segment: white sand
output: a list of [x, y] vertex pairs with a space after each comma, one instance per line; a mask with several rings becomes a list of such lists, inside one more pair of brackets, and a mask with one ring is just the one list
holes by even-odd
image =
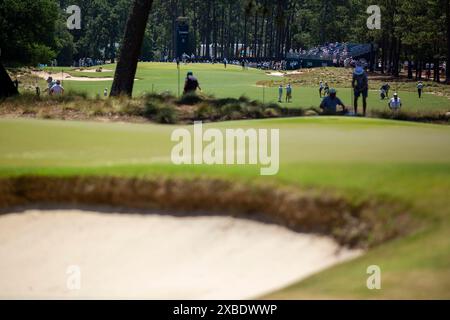
[[[360, 251], [340, 249], [338, 245], [329, 238], [297, 233], [276, 225], [229, 217], [179, 217], [153, 214], [141, 215], [102, 213], [74, 210], [45, 211], [29, 210], [22, 213], [0, 215], [0, 298], [108, 298], [233, 299], [252, 298], [282, 287], [332, 265], [359, 255]], [[71, 265], [79, 266], [81, 273], [79, 290], [69, 290], [66, 283], [70, 276], [65, 273]]]
[[266, 75], [270, 76], [285, 77], [287, 75], [296, 75], [303, 74], [303, 72], [296, 70], [292, 71], [286, 71], [285, 73], [281, 72], [277, 72], [275, 71], [266, 73]]
[[111, 77], [76, 77], [64, 72], [59, 72], [51, 73], [43, 71], [33, 71], [32, 74], [44, 79], [47, 80], [50, 75], [53, 79], [53, 80], [74, 81], [111, 81], [114, 79]]
[[280, 72], [268, 72], [270, 73], [265, 73], [270, 76], [284, 77], [285, 75], [284, 73]]

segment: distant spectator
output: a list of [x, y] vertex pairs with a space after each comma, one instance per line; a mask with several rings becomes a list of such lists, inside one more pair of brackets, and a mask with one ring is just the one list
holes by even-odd
[[289, 103], [291, 102], [292, 98], [292, 88], [290, 82], [286, 87], [286, 102]]
[[324, 91], [324, 95], [327, 96], [329, 95], [329, 91], [330, 89], [328, 83], [325, 83]]
[[389, 98], [389, 94], [390, 86], [388, 83], [386, 83], [382, 85], [381, 90], [384, 90], [385, 94], [385, 96]]
[[47, 87], [45, 91], [47, 91], [50, 96], [51, 92], [51, 89], [56, 83], [51, 76], [49, 76], [46, 81], [47, 83]]
[[280, 84], [278, 90], [278, 102], [280, 103], [282, 102], [283, 90], [283, 86], [284, 85]]
[[424, 85], [423, 85], [422, 81], [419, 81], [417, 85], [418, 94], [419, 98], [421, 98]]
[[50, 95], [60, 95], [64, 94], [64, 89], [61, 85], [60, 80], [57, 80], [55, 86], [54, 84], [50, 90]]
[[201, 90], [201, 88], [197, 79], [194, 77], [192, 72], [190, 70], [187, 74], [187, 76], [185, 81], [184, 90], [183, 94], [194, 93], [196, 92], [197, 88], [200, 90]]

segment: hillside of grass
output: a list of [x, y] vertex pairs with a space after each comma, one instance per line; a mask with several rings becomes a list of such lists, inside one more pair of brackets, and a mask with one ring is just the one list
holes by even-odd
[[[254, 184], [297, 188], [341, 196], [354, 203], [376, 199], [383, 199], [409, 207], [409, 214], [417, 224], [413, 233], [370, 249], [363, 257], [331, 268], [280, 291], [266, 296], [272, 298], [450, 298], [450, 207], [448, 197], [450, 186], [450, 127], [371, 119], [325, 117], [321, 118], [298, 118], [224, 122], [206, 125], [218, 128], [280, 128], [280, 170], [278, 175], [270, 177], [259, 176], [259, 167], [249, 165], [239, 166], [174, 166], [170, 160], [171, 147], [170, 134], [178, 126], [146, 124], [53, 121], [16, 119], [0, 119], [0, 174], [3, 178], [35, 175], [47, 177], [111, 176], [149, 178], [217, 179]], [[365, 287], [367, 265], [378, 264], [382, 271], [382, 290], [372, 291]], [[386, 215], [390, 215], [390, 209], [386, 207]]]

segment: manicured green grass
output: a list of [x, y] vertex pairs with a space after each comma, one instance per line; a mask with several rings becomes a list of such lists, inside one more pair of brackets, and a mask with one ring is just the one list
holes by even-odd
[[[280, 128], [280, 157], [282, 165], [302, 162], [329, 163], [425, 163], [450, 163], [450, 128], [446, 126], [426, 125], [407, 122], [386, 121], [374, 119], [328, 117], [318, 118], [293, 118], [213, 123], [207, 126], [224, 129], [230, 127], [255, 128]], [[30, 121], [17, 119], [15, 120], [1, 120], [0, 135], [2, 139], [0, 146], [0, 165], [43, 166], [41, 165], [62, 166], [95, 165], [129, 163], [170, 163], [170, 135], [175, 126], [120, 123], [121, 124], [91, 122], [91, 123], [59, 121]]]
[[[192, 70], [199, 81], [204, 93], [214, 95], [218, 97], [238, 97], [245, 95], [252, 99], [268, 102], [276, 102], [278, 98], [278, 87], [268, 87], [264, 88], [256, 84], [266, 81], [281, 81], [281, 77], [267, 75], [265, 71], [254, 69], [242, 70], [240, 66], [229, 65], [226, 70], [222, 64], [192, 64], [186, 65], [180, 64], [180, 90], [182, 91], [184, 78], [187, 72]], [[136, 96], [146, 92], [163, 92], [168, 91], [178, 94], [178, 71], [174, 63], [139, 63], [133, 92]], [[425, 92], [423, 99], [418, 99], [417, 93], [409, 91], [400, 91], [399, 95], [402, 100], [405, 111], [415, 111], [419, 110], [428, 111], [435, 110], [450, 111], [450, 98]], [[317, 107], [320, 103], [318, 87], [306, 86], [295, 84], [293, 91], [293, 102], [288, 104], [283, 102], [282, 106], [303, 107]], [[65, 88], [84, 91], [93, 96], [97, 94], [102, 95], [105, 88], [110, 89], [112, 81], [89, 82], [81, 81], [64, 81]], [[379, 94], [377, 90], [370, 90], [368, 104], [370, 109], [382, 110], [387, 108], [388, 100], [379, 100]], [[113, 72], [91, 73], [72, 71], [68, 68], [46, 68], [58, 72], [63, 70], [75, 76], [96, 77], [113, 77]], [[338, 95], [346, 105], [351, 106], [351, 89], [342, 87], [342, 81], [338, 85]], [[116, 65], [104, 65], [104, 69], [114, 70]], [[324, 77], [323, 81], [328, 81], [330, 86], [334, 86], [332, 78], [328, 79]], [[350, 75], [352, 69], [345, 69]], [[340, 73], [345, 72], [339, 69]], [[298, 79], [302, 78], [301, 74]], [[391, 91], [395, 90], [394, 86]]]
[[[411, 214], [420, 222], [421, 228], [414, 234], [382, 245], [371, 250], [361, 258], [331, 268], [269, 296], [275, 298], [450, 298], [450, 200], [450, 127], [443, 126], [359, 118], [320, 117], [316, 118], [296, 118], [213, 123], [206, 126], [220, 128], [280, 128], [280, 170], [278, 175], [269, 177], [259, 176], [259, 166], [176, 166], [170, 163], [171, 140], [170, 135], [175, 126], [143, 124], [51, 121], [16, 119], [0, 119], [0, 176], [8, 176], [26, 174], [57, 175], [94, 175], [216, 177], [238, 180], [332, 190], [352, 198], [384, 197], [408, 204], [411, 208]], [[380, 265], [382, 272], [382, 290], [372, 291], [366, 288], [366, 268], [373, 264]]]

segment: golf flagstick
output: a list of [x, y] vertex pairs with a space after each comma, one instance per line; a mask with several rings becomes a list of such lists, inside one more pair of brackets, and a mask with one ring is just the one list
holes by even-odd
[[177, 64], [178, 80], [178, 99], [180, 96], [180, 68], [179, 64]]
[[351, 100], [352, 110], [349, 112], [352, 112], [355, 117], [356, 115], [356, 113], [354, 111], [354, 97], [353, 99], [354, 91], [353, 87], [352, 85], [350, 89], [351, 93]]

